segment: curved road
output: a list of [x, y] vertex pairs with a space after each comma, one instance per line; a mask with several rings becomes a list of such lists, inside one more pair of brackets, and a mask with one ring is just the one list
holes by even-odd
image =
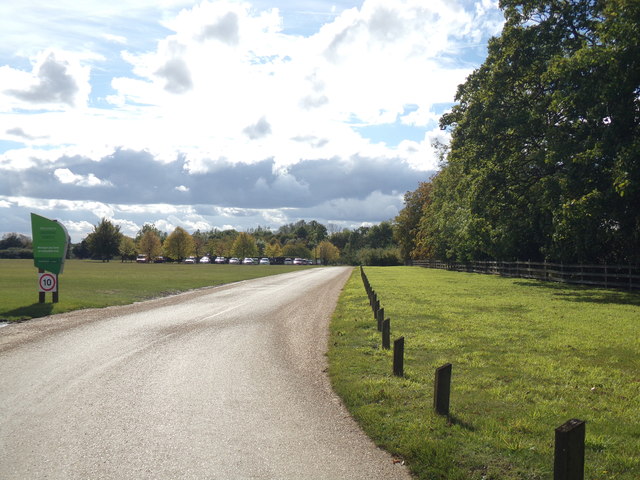
[[360, 431], [331, 389], [326, 374], [327, 325], [341, 289], [350, 273], [350, 268], [320, 268], [253, 280], [126, 306], [80, 311], [0, 328], [0, 478], [5, 479], [361, 479], [409, 479], [406, 470], [378, 448]]

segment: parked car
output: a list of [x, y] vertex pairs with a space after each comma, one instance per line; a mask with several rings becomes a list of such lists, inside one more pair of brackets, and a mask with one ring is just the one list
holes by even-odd
[[164, 257], [162, 256], [158, 256], [154, 258], [154, 263], [164, 263], [165, 261]]
[[222, 264], [226, 263], [226, 261], [225, 257], [221, 256], [217, 256], [214, 261], [215, 261], [216, 264]]
[[253, 258], [250, 258], [248, 257], [244, 259], [243, 262], [244, 265], [253, 265], [254, 263], [254, 262]]
[[195, 257], [191, 257], [193, 256], [186, 258], [184, 261], [185, 264], [195, 264], [196, 262], [196, 261]]
[[147, 263], [147, 259], [146, 255], [141, 254], [137, 256], [136, 261], [138, 263]]
[[199, 263], [209, 264], [210, 262], [210, 258], [208, 256], [204, 256], [200, 259]]
[[293, 260], [290, 258], [285, 258], [284, 263], [286, 265], [291, 265], [293, 264]]
[[234, 257], [233, 257], [229, 259], [229, 264], [239, 264], [241, 263], [239, 259]]
[[304, 265], [305, 263], [305, 261], [301, 258], [295, 258], [293, 261], [293, 265]]
[[270, 260], [267, 258], [261, 258], [259, 262], [260, 265], [270, 265]]

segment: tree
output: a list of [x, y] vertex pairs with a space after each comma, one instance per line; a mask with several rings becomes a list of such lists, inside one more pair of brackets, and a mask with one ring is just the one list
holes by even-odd
[[329, 239], [338, 249], [344, 249], [349, 241], [350, 233], [351, 233], [349, 229], [346, 228], [342, 230], [332, 233]]
[[194, 240], [190, 234], [181, 227], [176, 227], [172, 233], [168, 236], [163, 245], [163, 248], [166, 256], [175, 260], [180, 261], [194, 254], [195, 250]]
[[87, 238], [89, 248], [95, 258], [100, 258], [103, 262], [107, 262], [118, 254], [121, 235], [120, 227], [115, 225], [104, 217], [99, 224], [94, 226], [94, 230]]
[[16, 233], [6, 233], [0, 241], [0, 258], [33, 258], [33, 253], [32, 242], [30, 238], [24, 235]]
[[279, 257], [283, 256], [282, 251], [283, 251], [282, 246], [277, 238], [274, 238], [271, 243], [268, 244], [265, 249], [265, 255], [270, 258]]
[[255, 238], [251, 235], [245, 232], [239, 233], [234, 242], [231, 249], [231, 255], [235, 257], [242, 258], [253, 257], [258, 255], [258, 250]]
[[144, 235], [145, 233], [149, 232], [153, 232], [157, 236], [161, 243], [165, 241], [167, 237], [167, 233], [161, 231], [153, 224], [145, 223], [141, 229], [137, 233], [135, 239], [136, 244], [138, 244], [140, 240]]
[[6, 233], [0, 241], [0, 250], [3, 250], [13, 248], [25, 249], [26, 248], [32, 248], [32, 242], [30, 238], [22, 234], [14, 233]]
[[139, 253], [145, 255], [148, 262], [151, 262], [162, 253], [162, 244], [160, 239], [157, 233], [153, 229], [149, 229], [144, 232], [140, 238], [137, 243], [137, 249]]
[[452, 111], [441, 118], [441, 127], [451, 130], [451, 147], [441, 172], [433, 181], [432, 202], [426, 207], [420, 229], [439, 257], [458, 260], [491, 258], [597, 262], [601, 261], [624, 262], [640, 260], [640, 211], [633, 206], [640, 204], [640, 102], [637, 95], [640, 82], [640, 6], [633, 0], [596, 1], [556, 0], [502, 0], [506, 22], [501, 36], [490, 41], [486, 61], [459, 87]]
[[379, 224], [369, 227], [364, 237], [364, 244], [371, 248], [387, 248], [394, 245], [393, 236], [393, 227], [391, 223], [387, 221], [384, 221]]
[[193, 239], [194, 245], [194, 253], [196, 257], [200, 257], [207, 253], [207, 245], [208, 239], [206, 234], [198, 230], [191, 235]]
[[327, 229], [325, 226], [314, 220], [312, 220], [307, 224], [308, 236], [308, 247], [312, 248], [316, 247], [321, 242], [327, 238]]
[[404, 197], [404, 207], [395, 218], [394, 223], [394, 227], [393, 238], [399, 246], [402, 258], [406, 262], [413, 258], [431, 258], [430, 251], [425, 241], [420, 247], [418, 244], [419, 238], [418, 234], [419, 230], [420, 220], [426, 207], [431, 202], [431, 194], [433, 186], [430, 182], [421, 182], [415, 191], [407, 192]]
[[75, 244], [72, 248], [72, 253], [76, 258], [81, 259], [91, 258], [91, 253], [87, 239], [88, 237], [84, 239], [78, 244]]
[[283, 247], [282, 254], [283, 256], [288, 257], [311, 258], [312, 254], [310, 250], [303, 242], [297, 241], [292, 242], [288, 243]]
[[119, 246], [119, 253], [121, 257], [121, 261], [123, 262], [126, 260], [131, 260], [135, 259], [136, 253], [136, 246], [134, 240], [130, 237], [122, 235]]
[[335, 262], [339, 259], [340, 255], [340, 251], [337, 247], [327, 240], [323, 240], [318, 244], [317, 251], [318, 257], [321, 261], [323, 265], [327, 265]]

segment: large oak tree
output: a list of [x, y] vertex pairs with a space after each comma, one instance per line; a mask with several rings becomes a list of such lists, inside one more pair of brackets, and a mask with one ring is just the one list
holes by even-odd
[[549, 260], [573, 262], [599, 261], [620, 262], [640, 261], [640, 129], [640, 3], [632, 0], [502, 0], [506, 21], [502, 34], [490, 41], [486, 61], [459, 87], [454, 108], [441, 118], [441, 127], [451, 131], [452, 141], [444, 168], [433, 180], [433, 192], [420, 226], [421, 234], [435, 255], [448, 259], [466, 260], [487, 258]]

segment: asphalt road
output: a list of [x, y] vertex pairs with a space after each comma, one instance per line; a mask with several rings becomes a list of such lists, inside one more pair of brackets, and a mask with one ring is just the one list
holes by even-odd
[[407, 471], [365, 437], [332, 391], [326, 373], [327, 325], [340, 291], [350, 272], [350, 268], [319, 268], [239, 283], [121, 307], [80, 311], [0, 328], [0, 479], [368, 479], [409, 479]]

